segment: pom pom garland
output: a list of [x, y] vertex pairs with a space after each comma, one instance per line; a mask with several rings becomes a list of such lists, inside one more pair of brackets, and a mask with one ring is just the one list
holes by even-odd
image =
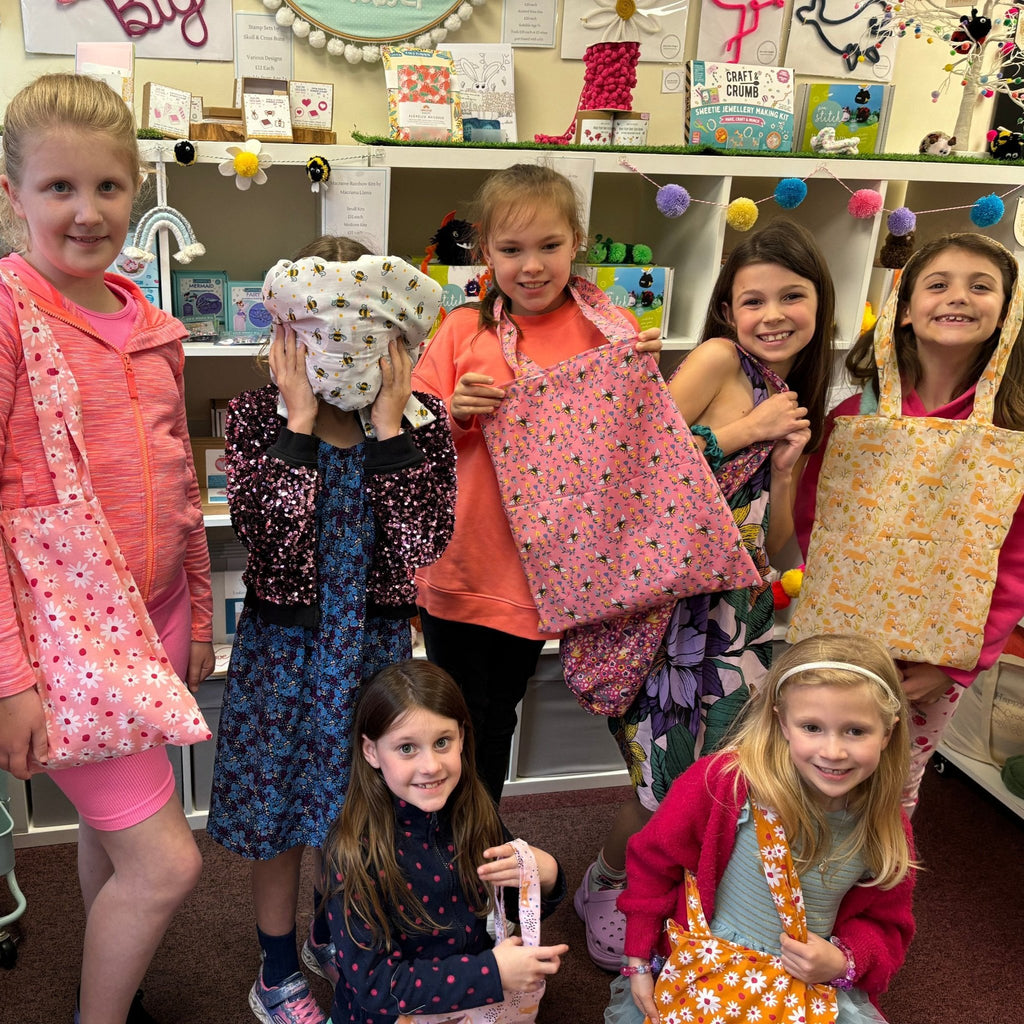
[[750, 198], [740, 197], [729, 203], [726, 215], [726, 223], [735, 230], [742, 232], [748, 231], [756, 222], [758, 218], [758, 210], [756, 205]]
[[774, 199], [779, 206], [785, 209], [792, 209], [800, 205], [806, 197], [808, 189], [806, 183], [801, 179], [791, 177], [783, 179], [779, 182], [775, 190]]
[[632, 92], [637, 83], [636, 66], [639, 59], [639, 42], [601, 42], [587, 47], [584, 56], [585, 72], [583, 90], [578, 109], [589, 110], [631, 110]]
[[970, 219], [977, 227], [986, 227], [998, 223], [1003, 217], [1005, 210], [1004, 201], [993, 193], [978, 199], [971, 208]]
[[659, 188], [656, 197], [656, 205], [659, 211], [666, 217], [673, 218], [680, 216], [685, 213], [690, 204], [690, 195], [684, 187], [674, 184], [669, 184]]
[[898, 208], [891, 213], [887, 220], [887, 229], [893, 236], [903, 237], [916, 229], [916, 215], [905, 206]]
[[848, 204], [848, 212], [857, 219], [871, 219], [881, 211], [883, 204], [883, 198], [877, 190], [871, 189], [859, 189], [852, 194]]

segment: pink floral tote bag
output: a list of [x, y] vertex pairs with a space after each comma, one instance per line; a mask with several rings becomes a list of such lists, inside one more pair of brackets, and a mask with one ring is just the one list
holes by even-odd
[[60, 500], [48, 506], [0, 510], [0, 533], [25, 647], [43, 703], [48, 739], [48, 769], [69, 767], [141, 751], [161, 743], [185, 745], [211, 738], [211, 733], [187, 686], [177, 677], [155, 631], [141, 595], [90, 485], [78, 387], [45, 319], [14, 273], [0, 271], [0, 278], [10, 291], [18, 314], [28, 375], [42, 436], [49, 439], [45, 456]]
[[582, 311], [610, 341], [545, 370], [518, 357], [515, 329], [497, 301], [495, 309], [504, 356], [517, 373], [497, 411], [483, 420], [483, 432], [496, 473], [506, 515], [540, 616], [540, 630], [555, 632], [656, 607], [693, 594], [740, 588], [761, 581], [718, 483], [696, 446], [652, 358], [634, 350], [635, 332], [599, 288], [575, 277], [569, 286]]
[[[507, 991], [503, 1000], [499, 1003], [446, 1013], [403, 1015], [397, 1019], [396, 1024], [534, 1024], [546, 986], [542, 981], [539, 986], [529, 991]], [[541, 901], [539, 873], [533, 853], [522, 839], [511, 841], [520, 867], [520, 884], [517, 891], [520, 932], [525, 946], [540, 946]], [[507, 938], [507, 925], [502, 908], [501, 889], [495, 888], [495, 945]]]
[[876, 331], [875, 354], [879, 371], [880, 393], [877, 414], [837, 417], [823, 462], [801, 593], [787, 636], [790, 643], [820, 633], [866, 633], [884, 642], [897, 659], [967, 669], [974, 667], [980, 654], [995, 581], [999, 552], [1024, 491], [1024, 433], [993, 425], [994, 402], [1022, 320], [1022, 292], [1017, 282], [996, 349], [977, 385], [973, 411], [967, 420], [903, 416], [900, 383], [892, 335], [898, 308], [898, 292], [892, 292]]

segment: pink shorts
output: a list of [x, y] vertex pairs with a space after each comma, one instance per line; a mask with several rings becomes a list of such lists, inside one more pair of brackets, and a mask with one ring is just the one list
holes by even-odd
[[[174, 794], [174, 776], [165, 746], [158, 746], [141, 753], [47, 773], [74, 805], [82, 822], [100, 831], [117, 831], [139, 823], [160, 810]], [[187, 670], [191, 641], [191, 614], [187, 578], [183, 569], [179, 581], [148, 603], [147, 608], [176, 672], [183, 678]]]

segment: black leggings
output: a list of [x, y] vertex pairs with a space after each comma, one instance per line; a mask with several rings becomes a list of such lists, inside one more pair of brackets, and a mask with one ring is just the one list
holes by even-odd
[[525, 695], [528, 681], [534, 674], [544, 641], [526, 639], [486, 627], [437, 618], [419, 608], [428, 659], [448, 672], [460, 687], [468, 705], [474, 732], [477, 769], [494, 800], [499, 802], [508, 771], [512, 739], [517, 722], [516, 708]]

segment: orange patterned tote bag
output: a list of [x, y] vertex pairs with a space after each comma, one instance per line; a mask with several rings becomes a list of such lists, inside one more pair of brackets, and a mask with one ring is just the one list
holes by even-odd
[[[546, 986], [543, 980], [538, 987], [528, 991], [506, 991], [504, 999], [499, 1003], [436, 1014], [400, 1015], [395, 1024], [534, 1024]], [[519, 863], [520, 883], [517, 893], [520, 932], [524, 945], [540, 946], [540, 927], [541, 899], [539, 873], [533, 853], [524, 840], [516, 839], [511, 842]], [[507, 938], [507, 926], [502, 907], [502, 888], [495, 887], [495, 945]]]
[[58, 769], [125, 755], [165, 743], [183, 746], [212, 738], [211, 733], [188, 687], [176, 676], [147, 611], [146, 606], [90, 484], [78, 386], [48, 324], [15, 274], [0, 271], [0, 278], [10, 291], [19, 322], [29, 381], [50, 470], [59, 502], [45, 506], [0, 510], [0, 535], [26, 653], [36, 675], [36, 685], [42, 699], [48, 742], [48, 769]]
[[[799, 1021], [809, 1024], [834, 1024], [838, 1010], [835, 989], [827, 984], [810, 985], [789, 975], [782, 967], [779, 957], [718, 938], [711, 932], [703, 910], [695, 877], [687, 870], [687, 922], [685, 928], [670, 918], [667, 923], [671, 951], [657, 978], [654, 998], [663, 1022], [670, 1019], [701, 1024], [730, 1020], [740, 1024], [782, 1024]], [[808, 934], [800, 882], [793, 865], [786, 835], [774, 812], [761, 809], [752, 804], [763, 868], [779, 914], [782, 929], [794, 939], [806, 943]]]
[[581, 311], [610, 342], [545, 369], [518, 353], [515, 328], [498, 299], [494, 308], [503, 355], [516, 374], [497, 410], [482, 419], [483, 433], [496, 474], [502, 502], [538, 612], [541, 631], [554, 632], [616, 618], [674, 602], [679, 597], [739, 588], [762, 582], [719, 485], [695, 443], [650, 355], [635, 353], [635, 329], [595, 284], [573, 277], [569, 287]]
[[838, 417], [823, 460], [801, 594], [786, 639], [792, 643], [816, 634], [864, 633], [883, 641], [897, 659], [969, 670], [978, 661], [995, 581], [999, 552], [1024, 491], [1024, 433], [993, 425], [994, 402], [1023, 317], [1020, 282], [1014, 289], [997, 348], [977, 384], [972, 414], [966, 420], [903, 416], [900, 383], [893, 340], [899, 297], [894, 289], [876, 331], [875, 356], [879, 372], [879, 400], [876, 414]]

